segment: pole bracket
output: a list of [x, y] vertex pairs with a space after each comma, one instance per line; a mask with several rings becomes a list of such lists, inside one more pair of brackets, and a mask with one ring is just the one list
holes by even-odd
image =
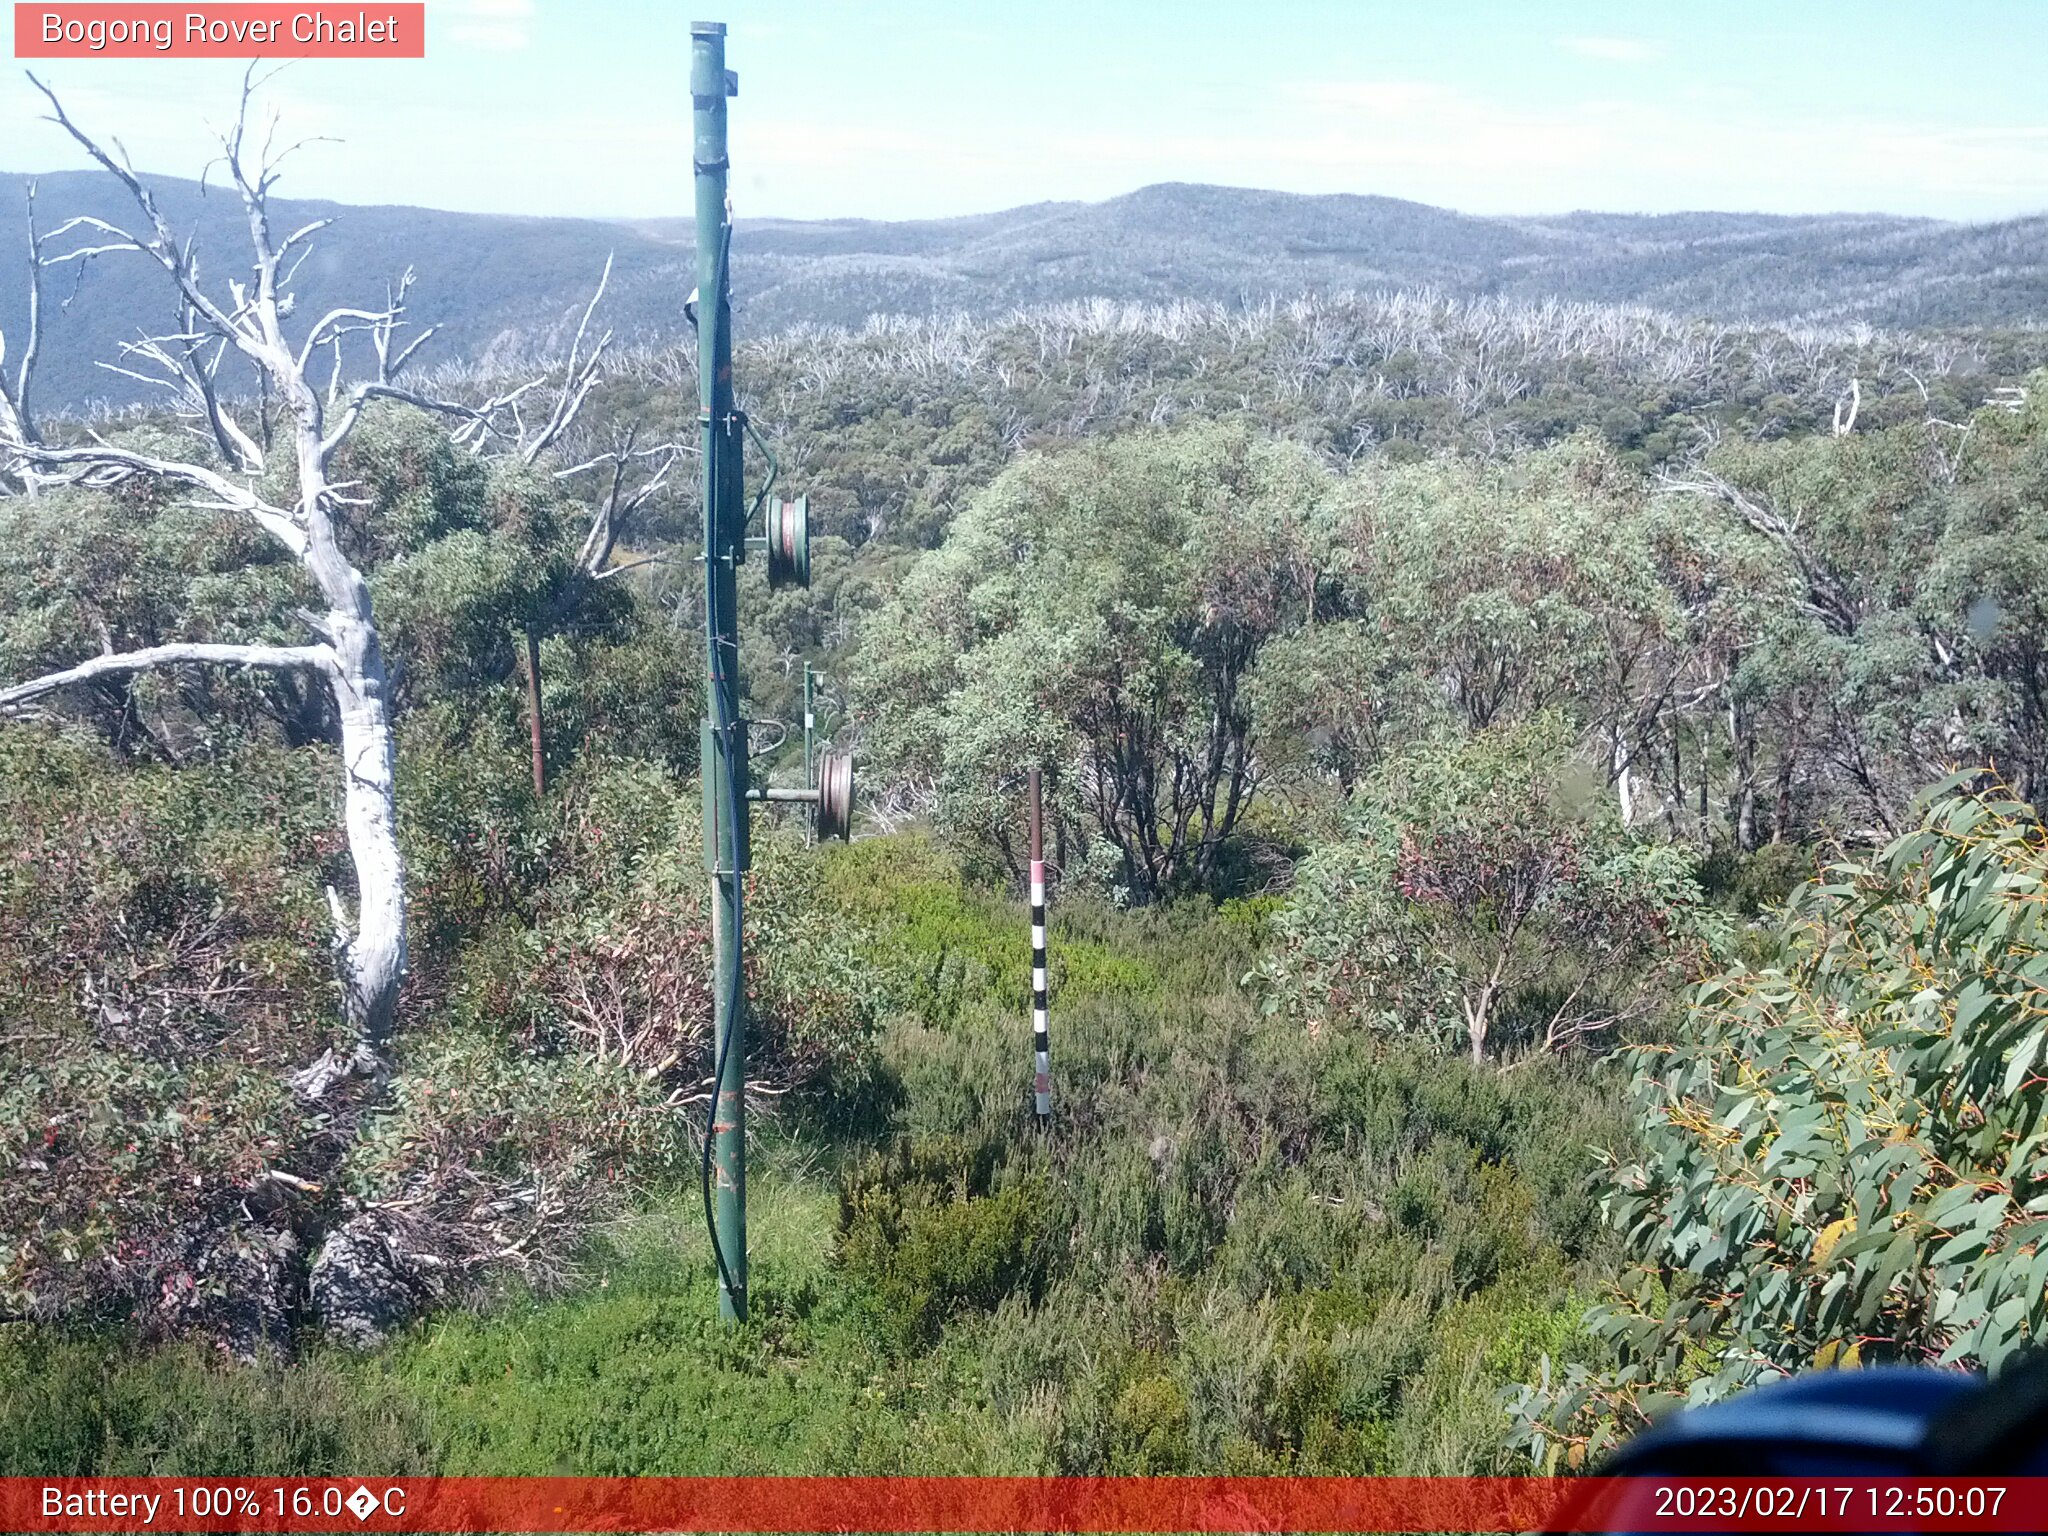
[[746, 721], [735, 719], [723, 734], [711, 718], [702, 721], [700, 744], [700, 774], [708, 792], [704, 797], [703, 829], [706, 870], [723, 878], [733, 873], [726, 866], [725, 820], [731, 810], [725, 786], [728, 772], [737, 779], [743, 807], [734, 830], [740, 872], [751, 870], [750, 818], [744, 811], [745, 800], [750, 800]]

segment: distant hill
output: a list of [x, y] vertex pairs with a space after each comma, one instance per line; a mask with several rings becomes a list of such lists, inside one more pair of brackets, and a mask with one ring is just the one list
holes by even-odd
[[[743, 325], [758, 331], [808, 323], [855, 326], [873, 312], [998, 314], [1022, 306], [1091, 296], [1150, 301], [1190, 298], [1231, 303], [1323, 290], [1431, 287], [1447, 294], [1561, 298], [1631, 304], [1730, 321], [1862, 321], [1897, 327], [2030, 324], [2048, 318], [2048, 217], [1976, 226], [1880, 215], [1576, 214], [1539, 218], [1477, 217], [1386, 197], [1302, 195], [1168, 183], [1099, 203], [1046, 203], [957, 219], [903, 222], [742, 220], [735, 237], [736, 294]], [[610, 251], [617, 256], [607, 322], [630, 344], [674, 338], [693, 269], [689, 220], [600, 221], [471, 215], [410, 208], [279, 202], [275, 216], [284, 228], [325, 215], [339, 218], [297, 280], [300, 319], [340, 302], [375, 299], [409, 262], [418, 272], [414, 315], [444, 324], [433, 357], [490, 364], [561, 336]], [[50, 404], [132, 400], [136, 387], [91, 365], [166, 311], [162, 277], [135, 258], [104, 257], [88, 272], [73, 303], [70, 275], [51, 273], [52, 318], [41, 395]], [[162, 179], [152, 184], [176, 226], [196, 231], [216, 273], [242, 269], [240, 209], [221, 189]], [[63, 173], [42, 177], [39, 207], [45, 226], [79, 212], [127, 221], [118, 186], [100, 174]], [[23, 176], [0, 175], [0, 253], [21, 250]], [[23, 296], [17, 265], [0, 254], [0, 328], [19, 335]]]
[[[607, 315], [621, 335], [674, 331], [689, 284], [690, 252], [600, 221], [471, 215], [413, 208], [280, 200], [272, 204], [278, 237], [317, 218], [336, 217], [296, 276], [294, 318], [302, 327], [336, 304], [377, 305], [409, 264], [418, 274], [410, 308], [417, 321], [444, 326], [421, 360], [486, 362], [572, 327], [611, 250], [618, 255]], [[39, 371], [40, 393], [47, 403], [72, 407], [97, 398], [127, 403], [141, 388], [93, 366], [118, 357], [119, 342], [165, 325], [173, 314], [168, 278], [139, 255], [98, 257], [79, 283], [68, 266], [46, 273], [46, 362]], [[248, 236], [240, 204], [231, 189], [163, 178], [149, 178], [159, 204], [176, 230], [194, 232], [213, 290], [248, 274]], [[104, 173], [72, 172], [38, 177], [37, 221], [46, 231], [74, 214], [93, 215], [133, 229], [139, 217], [118, 183]], [[25, 318], [25, 290], [21, 275], [25, 175], [0, 175], [0, 322], [13, 352]]]
[[[1087, 295], [1148, 300], [1194, 297], [1228, 302], [1311, 290], [1432, 287], [1445, 292], [1635, 304], [1730, 321], [1862, 320], [1889, 326], [2017, 324], [2048, 317], [2048, 217], [1976, 226], [1880, 215], [1777, 216], [1707, 213], [1648, 216], [1579, 213], [1547, 218], [1488, 218], [1383, 197], [1302, 195], [1168, 183], [1097, 204], [1044, 204], [966, 219], [909, 223], [757, 221], [741, 225], [735, 247], [747, 258], [748, 294], [757, 322], [854, 321], [874, 309], [990, 311]], [[662, 238], [688, 239], [687, 223], [639, 225]]]

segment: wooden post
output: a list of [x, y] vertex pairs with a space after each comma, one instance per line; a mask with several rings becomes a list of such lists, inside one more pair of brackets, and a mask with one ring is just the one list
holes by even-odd
[[537, 799], [544, 798], [546, 786], [540, 643], [538, 635], [531, 626], [524, 631], [531, 746], [531, 764], [533, 789]]

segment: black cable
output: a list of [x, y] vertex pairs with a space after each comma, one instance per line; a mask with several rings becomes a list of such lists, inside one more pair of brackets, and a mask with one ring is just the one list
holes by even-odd
[[731, 880], [734, 945], [732, 976], [726, 998], [726, 1029], [715, 1056], [713, 1083], [703, 1140], [700, 1181], [705, 1221], [720, 1281], [728, 1295], [737, 1294], [719, 1235], [713, 1200], [713, 1162], [722, 1085], [737, 1027], [742, 995], [742, 955], [739, 944], [742, 923], [738, 841], [738, 816], [746, 813], [737, 775], [730, 771], [732, 738], [723, 685], [715, 686], [720, 735], [728, 768], [724, 859]]
[[[713, 1162], [721, 1091], [732, 1043], [737, 1031], [742, 994], [741, 901], [738, 818], [747, 813], [738, 774], [732, 771], [733, 725], [724, 684], [725, 659], [718, 654], [716, 559], [708, 554], [705, 562], [707, 623], [716, 671], [711, 681], [728, 794], [724, 833], [724, 854], [731, 884], [733, 928], [732, 976], [726, 998], [726, 1030], [715, 1055], [713, 1083], [702, 1148], [700, 1183], [705, 1221], [721, 1285], [728, 1296], [738, 1296], [718, 1231], [713, 1198]], [[714, 325], [725, 323], [722, 313], [732, 230], [729, 221], [724, 230], [711, 298]], [[714, 441], [707, 484], [712, 493], [703, 511], [708, 529], [717, 514], [717, 448]], [[714, 330], [712, 368], [716, 369], [717, 334]]]
[[754, 426], [750, 418], [742, 413], [741, 420], [746, 432], [768, 461], [768, 474], [756, 496], [749, 514], [749, 521], [762, 510], [776, 482], [779, 472], [779, 462], [767, 441]]
[[[728, 1296], [737, 1295], [718, 1231], [713, 1198], [713, 1163], [718, 1112], [723, 1080], [737, 1024], [742, 991], [742, 970], [738, 939], [741, 928], [741, 886], [738, 868], [737, 816], [744, 813], [744, 803], [736, 793], [727, 800], [726, 861], [731, 872], [734, 946], [732, 977], [726, 1001], [727, 1029], [716, 1054], [712, 1090], [702, 1148], [701, 1189], [705, 1220], [720, 1281]], [[731, 730], [724, 713], [724, 690], [719, 689], [720, 728], [730, 765]], [[737, 790], [737, 777], [728, 771], [728, 787]]]

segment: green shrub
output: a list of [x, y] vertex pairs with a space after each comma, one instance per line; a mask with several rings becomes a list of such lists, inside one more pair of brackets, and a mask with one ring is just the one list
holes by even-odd
[[[952, 861], [914, 837], [816, 851], [763, 829], [751, 902], [763, 1068], [780, 1071], [784, 1002], [848, 1047], [758, 1124], [751, 1205], [753, 1320], [719, 1327], [694, 1181], [696, 1116], [664, 1108], [667, 1090], [580, 1051], [561, 1023], [566, 984], [615, 953], [628, 980], [703, 966], [694, 798], [654, 766], [584, 762], [523, 815], [544, 856], [489, 916], [453, 922], [443, 975], [418, 995], [386, 1100], [333, 1188], [430, 1212], [453, 1191], [539, 1186], [570, 1200], [530, 1277], [357, 1358], [309, 1357], [332, 1414], [249, 1456], [393, 1465], [395, 1436], [423, 1469], [453, 1473], [1221, 1471], [1262, 1474], [1489, 1470], [1499, 1442], [1498, 1389], [1537, 1354], [1581, 1345], [1553, 1316], [1593, 1283], [1585, 1142], [1623, 1134], [1595, 1067], [1536, 1061], [1504, 1074], [1351, 1030], [1313, 1035], [1259, 1014], [1236, 980], [1253, 964], [1248, 925], [1202, 901], [1130, 911], [1073, 899], [1061, 904], [1054, 948], [1076, 958], [1054, 1007], [1056, 1134], [1029, 1128], [1029, 1014], [992, 977], [1028, 963], [1020, 905], [960, 880]], [[140, 1446], [189, 1443], [220, 1402], [266, 1402], [256, 1374], [179, 1384], [197, 1361], [72, 1337], [87, 1372], [138, 1405], [127, 1420], [61, 1431], [69, 1452], [16, 1426], [17, 1463], [136, 1465]], [[930, 940], [988, 970], [927, 1015], [897, 972]], [[326, 1436], [358, 1410], [368, 1427], [353, 1441]], [[225, 1406], [217, 1433], [243, 1435]]]
[[1151, 1375], [1132, 1380], [1119, 1395], [1114, 1406], [1108, 1466], [1112, 1473], [1127, 1475], [1160, 1475], [1188, 1471], [1191, 1463], [1191, 1412], [1185, 1389], [1169, 1376]]
[[143, 1351], [122, 1335], [65, 1336], [19, 1326], [0, 1330], [0, 1476], [418, 1476], [434, 1470], [429, 1420], [404, 1394], [382, 1389], [324, 1354], [292, 1364], [237, 1365], [194, 1343]]
[[1476, 1062], [1509, 1044], [1558, 1051], [1661, 1010], [1698, 898], [1687, 853], [1671, 845], [1639, 839], [1575, 802], [1566, 739], [1558, 721], [1541, 719], [1450, 741], [1426, 741], [1388, 763], [1354, 795], [1343, 834], [1302, 863], [1289, 905], [1278, 920], [1279, 941], [1260, 970], [1269, 1008], [1302, 1018], [1312, 1028], [1347, 1022], [1467, 1050]]
[[1260, 647], [1297, 609], [1303, 520], [1331, 485], [1328, 470], [1298, 444], [1265, 439], [1239, 425], [1208, 422], [1025, 453], [971, 500], [938, 549], [921, 558], [868, 624], [853, 680], [864, 707], [863, 744], [878, 781], [930, 790], [933, 822], [950, 841], [992, 867], [1020, 871], [1021, 763], [1044, 763], [1049, 844], [1070, 875], [1139, 902], [1212, 890], [1225, 843], [1256, 792], [1249, 707], [1240, 686]]
[[[320, 811], [323, 764], [313, 756], [250, 744], [224, 760], [184, 770], [115, 767], [94, 743], [13, 725], [0, 733], [0, 1008], [0, 1158], [10, 1195], [0, 1215], [0, 1311], [89, 1319], [134, 1315], [145, 1331], [211, 1330], [247, 1350], [281, 1334], [289, 1290], [280, 1273], [294, 1246], [289, 1202], [274, 1208], [256, 1184], [273, 1167], [318, 1179], [324, 1162], [318, 1120], [286, 1090], [284, 1075], [324, 1047], [333, 985], [323, 966], [326, 925], [317, 881], [334, 836]], [[252, 1222], [243, 1205], [254, 1198], [267, 1219]]]
[[[956, 1020], [980, 1003], [1027, 1010], [1030, 1004], [1029, 918], [1025, 905], [967, 885], [956, 862], [923, 837], [901, 836], [865, 840], [827, 851], [820, 893], [833, 907], [861, 921], [876, 939], [878, 958], [890, 975], [897, 1004], [939, 1024]], [[1163, 980], [1148, 958], [1102, 940], [1100, 909], [1088, 902], [1059, 902], [1049, 914], [1053, 933], [1049, 948], [1051, 989], [1060, 998], [1145, 995], [1159, 991]]]
[[536, 888], [547, 878], [556, 839], [533, 795], [529, 757], [512, 745], [510, 732], [465, 716], [465, 712], [445, 703], [410, 712], [400, 722], [397, 760], [401, 850], [406, 862], [408, 938], [415, 960], [436, 970], [461, 943], [501, 919], [529, 920]]
[[1718, 845], [1700, 867], [1700, 880], [1706, 899], [1724, 905], [1742, 918], [1755, 918], [1781, 907], [1797, 887], [1820, 873], [1813, 849], [1794, 843], [1765, 844], [1747, 855], [1727, 845]]
[[901, 1142], [889, 1152], [870, 1155], [850, 1169], [842, 1182], [837, 1252], [842, 1265], [872, 1293], [881, 1324], [905, 1348], [931, 1341], [948, 1316], [959, 1310], [990, 1310], [1011, 1294], [1031, 1294], [1041, 1285], [1053, 1261], [1050, 1191], [1042, 1177], [1013, 1178], [998, 1184], [995, 1149], [952, 1141]]
[[2048, 1165], [2038, 1153], [2043, 1101], [2038, 1073], [2048, 1035], [2042, 956], [2048, 949], [2048, 838], [2028, 807], [1946, 786], [1928, 802], [1922, 823], [1869, 862], [1839, 864], [1793, 900], [1765, 965], [1738, 965], [1703, 985], [1679, 1041], [1640, 1053], [1634, 1095], [1644, 1155], [1612, 1173], [1605, 1204], [1634, 1267], [1587, 1325], [1602, 1349], [1599, 1366], [1553, 1377], [1518, 1400], [1524, 1441], [1541, 1460], [1588, 1456], [1678, 1401], [1702, 1402], [1808, 1366], [1909, 1359], [1994, 1368], [2048, 1335], [2040, 1211], [2048, 1199]]

